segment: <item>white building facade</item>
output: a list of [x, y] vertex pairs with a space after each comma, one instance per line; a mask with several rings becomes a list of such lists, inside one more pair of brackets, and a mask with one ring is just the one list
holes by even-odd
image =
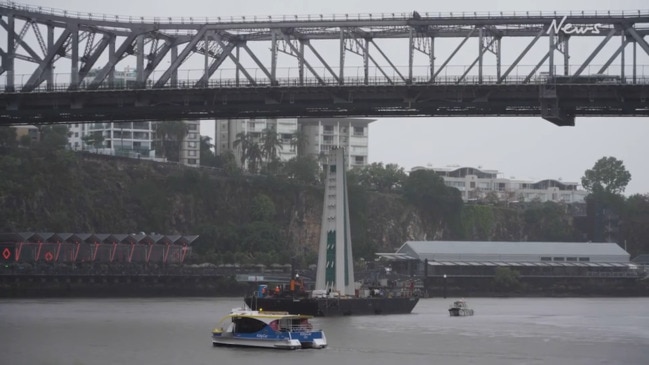
[[[98, 122], [96, 123], [76, 123], [70, 125], [69, 148], [76, 151], [87, 151], [95, 153], [137, 158], [151, 158], [155, 157], [152, 143], [154, 130], [153, 122]], [[98, 134], [103, 137], [103, 142], [101, 147], [97, 147], [85, 144], [83, 140], [85, 136]]]
[[262, 135], [265, 130], [275, 129], [277, 134], [281, 141], [281, 146], [277, 148], [278, 157], [280, 161], [287, 161], [297, 156], [297, 151], [293, 140], [298, 131], [298, 124], [297, 119], [293, 118], [283, 119], [267, 119], [260, 118], [256, 119], [224, 119], [216, 120], [215, 127], [215, 139], [214, 143], [216, 156], [221, 155], [229, 151], [232, 152], [235, 157], [237, 164], [240, 164], [242, 152], [240, 146], [236, 146], [236, 142], [239, 138], [240, 133], [246, 134], [250, 136], [254, 142], [261, 143]]
[[588, 194], [585, 190], [581, 190], [578, 183], [551, 179], [537, 180], [509, 179], [505, 178], [496, 170], [488, 170], [480, 168], [452, 166], [443, 168], [427, 167], [414, 167], [411, 171], [426, 169], [433, 170], [444, 179], [445, 185], [457, 188], [461, 193], [464, 202], [484, 199], [490, 196], [496, 196], [500, 201], [519, 202], [539, 201], [544, 202], [548, 201], [568, 203], [584, 203], [585, 198]]
[[275, 129], [282, 142], [277, 154], [281, 161], [287, 161], [298, 156], [296, 139], [298, 134], [302, 133], [306, 141], [303, 153], [317, 157], [328, 155], [329, 151], [335, 147], [344, 147], [348, 154], [347, 169], [358, 166], [364, 166], [368, 164], [368, 145], [369, 133], [368, 124], [374, 120], [368, 119], [336, 118], [288, 118], [284, 119], [251, 119], [217, 120], [215, 130], [215, 150], [217, 155], [221, 155], [229, 151], [233, 153], [238, 163], [240, 163], [241, 149], [234, 144], [241, 132], [250, 135], [254, 141], [260, 142], [263, 131], [267, 129]]
[[362, 167], [368, 165], [369, 147], [369, 123], [373, 122], [373, 119], [351, 118], [299, 118], [301, 129], [308, 141], [305, 152], [315, 156], [328, 155], [329, 151], [337, 147], [343, 147], [348, 154], [346, 170], [356, 167]]
[[[135, 158], [155, 159], [155, 145], [154, 147], [156, 125], [156, 121], [136, 122], [93, 122], [69, 124], [70, 131], [69, 140], [69, 149], [78, 151], [83, 150], [96, 153]], [[200, 121], [195, 121], [183, 121], [187, 126], [188, 131], [181, 145], [179, 159], [180, 163], [191, 166], [200, 166]], [[115, 70], [113, 80], [108, 81], [118, 86], [128, 86], [135, 82], [137, 74], [134, 69], [127, 68], [121, 71]], [[104, 140], [101, 147], [90, 146], [83, 143], [83, 137], [93, 134], [99, 134], [103, 136]], [[91, 70], [83, 82], [89, 82], [95, 77], [99, 70]]]

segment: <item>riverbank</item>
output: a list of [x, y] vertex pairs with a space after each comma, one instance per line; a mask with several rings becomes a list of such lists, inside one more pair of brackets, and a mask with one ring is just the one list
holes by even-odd
[[[148, 297], [242, 297], [254, 290], [256, 283], [238, 282], [231, 278], [212, 278], [208, 280], [140, 280], [128, 282], [106, 278], [88, 281], [46, 280], [31, 280], [25, 279], [17, 281], [0, 283], [0, 298], [115, 298]], [[447, 286], [430, 283], [420, 292], [421, 296], [429, 298], [460, 297], [649, 297], [649, 280], [626, 280], [612, 281], [582, 280], [578, 281], [562, 280], [536, 280], [532, 282], [523, 279], [515, 288], [496, 288], [478, 280], [452, 280]]]

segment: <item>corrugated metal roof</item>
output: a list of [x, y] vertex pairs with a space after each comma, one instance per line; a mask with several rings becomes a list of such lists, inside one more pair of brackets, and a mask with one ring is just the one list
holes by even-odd
[[619, 263], [579, 263], [557, 262], [538, 262], [534, 263], [528, 262], [483, 262], [479, 263], [456, 261], [447, 261], [443, 262], [435, 261], [430, 261], [427, 263], [431, 266], [490, 266], [513, 267], [591, 267], [598, 268], [627, 267], [629, 264]]
[[526, 255], [559, 256], [567, 257], [572, 256], [630, 256], [627, 252], [616, 243], [563, 242], [514, 242], [492, 241], [406, 241], [397, 252], [414, 252], [421, 259], [433, 254], [478, 255]]

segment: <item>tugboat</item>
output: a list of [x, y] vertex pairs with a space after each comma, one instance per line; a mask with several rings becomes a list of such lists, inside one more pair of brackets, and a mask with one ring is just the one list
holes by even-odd
[[468, 307], [464, 299], [460, 299], [460, 300], [455, 301], [451, 304], [449, 308], [449, 312], [450, 316], [473, 316], [474, 314], [474, 310], [469, 308]]
[[290, 313], [317, 316], [367, 315], [382, 314], [409, 314], [418, 302], [419, 298], [415, 296], [412, 289], [394, 293], [366, 290], [356, 290], [354, 278], [354, 274], [346, 176], [345, 169], [345, 151], [341, 148], [331, 149], [327, 165], [323, 209], [316, 276], [315, 290], [307, 292], [298, 277], [291, 278], [290, 291], [281, 295], [264, 294], [257, 291], [243, 299], [250, 308], [274, 311], [286, 311]]

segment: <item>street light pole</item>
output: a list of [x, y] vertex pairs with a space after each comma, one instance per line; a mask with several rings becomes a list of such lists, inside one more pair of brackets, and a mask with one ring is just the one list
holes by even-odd
[[447, 296], [447, 276], [445, 273], [443, 276], [443, 296], [446, 300]]

